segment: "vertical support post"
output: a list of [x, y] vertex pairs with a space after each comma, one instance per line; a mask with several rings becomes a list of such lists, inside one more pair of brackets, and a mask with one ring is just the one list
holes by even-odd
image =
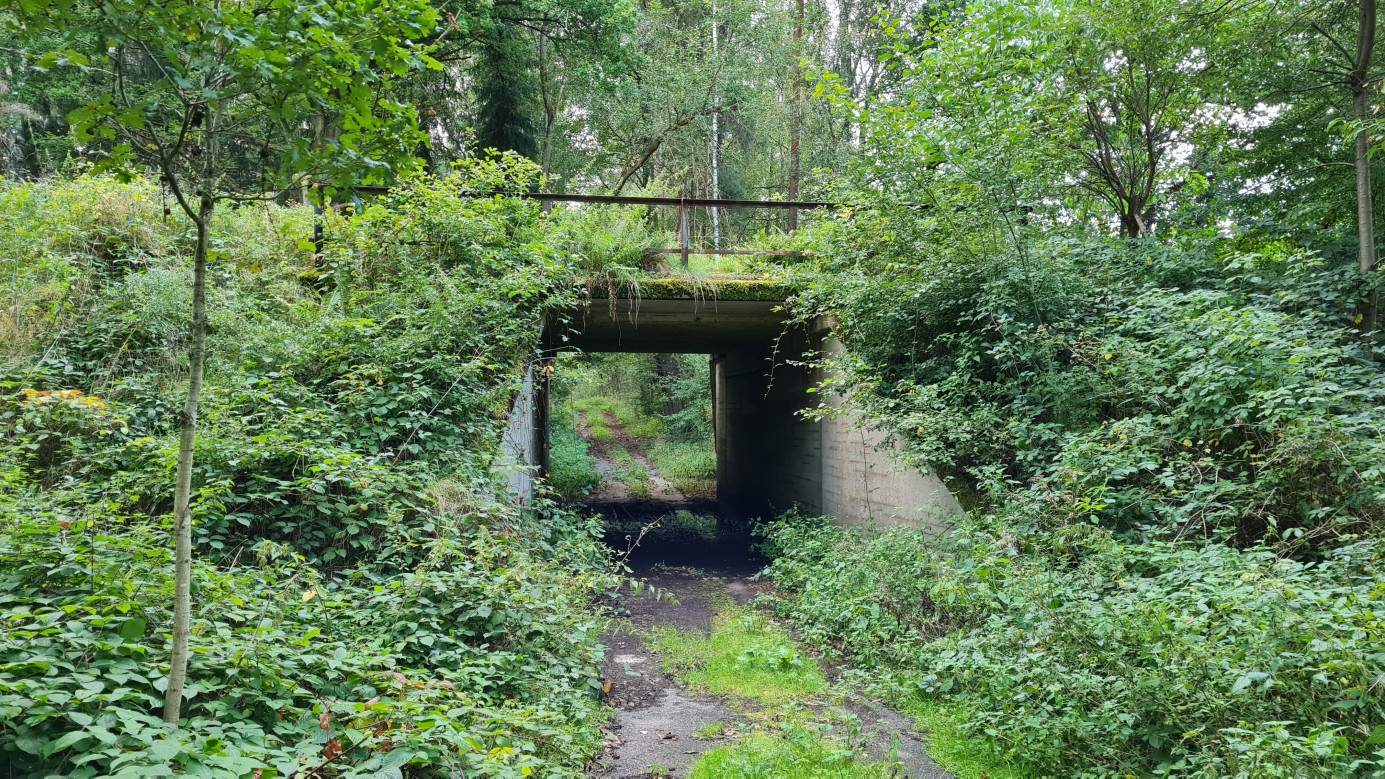
[[710, 375], [712, 395], [713, 440], [717, 471], [716, 484], [718, 502], [724, 510], [729, 509], [733, 497], [731, 488], [727, 441], [728, 432], [726, 420], [727, 413], [726, 402], [726, 354], [711, 355], [711, 366]]
[[313, 201], [314, 224], [313, 231], [314, 259], [314, 266], [322, 264], [322, 254], [324, 246], [324, 234], [322, 218], [324, 213], [319, 201]]
[[681, 265], [684, 270], [689, 269], [690, 253], [690, 238], [689, 215], [687, 205], [679, 204], [680, 232]]
[[539, 360], [533, 380], [533, 428], [536, 475], [547, 479], [550, 474], [551, 459], [550, 454], [550, 400], [551, 380], [555, 365], [555, 358], [546, 357]]

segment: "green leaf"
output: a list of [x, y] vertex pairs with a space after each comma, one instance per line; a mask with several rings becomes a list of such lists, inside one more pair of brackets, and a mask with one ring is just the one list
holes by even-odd
[[148, 747], [148, 751], [156, 758], [165, 762], [170, 762], [176, 759], [181, 750], [181, 746], [177, 741], [170, 739], [162, 739], [153, 743]]
[[51, 742], [43, 748], [42, 756], [46, 758], [56, 753], [64, 750], [90, 738], [90, 735], [84, 731], [74, 731], [68, 733], [57, 739]]
[[412, 759], [414, 754], [411, 750], [403, 749], [396, 749], [385, 755], [381, 763], [381, 770], [398, 769], [406, 764]]
[[142, 617], [132, 617], [124, 622], [119, 629], [119, 635], [126, 640], [134, 640], [143, 636], [147, 627], [147, 620]]

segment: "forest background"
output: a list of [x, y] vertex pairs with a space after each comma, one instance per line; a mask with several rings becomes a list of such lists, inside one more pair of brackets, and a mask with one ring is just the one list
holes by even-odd
[[[34, 3], [5, 3], [3, 65], [3, 344], [0, 746], [15, 772], [117, 773], [462, 770], [485, 775], [577, 771], [599, 745], [594, 598], [618, 586], [588, 522], [546, 500], [520, 511], [498, 499], [496, 461], [503, 418], [546, 311], [580, 295], [594, 272], [650, 273], [631, 260], [670, 228], [666, 215], [593, 209], [549, 213], [516, 198], [469, 199], [464, 192], [533, 190], [824, 199], [842, 204], [790, 236], [765, 216], [698, 213], [699, 241], [756, 241], [808, 255], [727, 267], [798, 284], [796, 316], [833, 315], [846, 347], [829, 390], [850, 394], [901, 443], [907, 462], [940, 471], [970, 510], [947, 533], [841, 528], [792, 516], [764, 528], [783, 617], [896, 703], [947, 702], [968, 734], [1018, 770], [1043, 775], [1367, 776], [1385, 766], [1381, 608], [1382, 407], [1374, 201], [1380, 76], [1374, 2], [1200, 2], [632, 3], [597, 1], [429, 6], [413, 46], [431, 62], [375, 81], [363, 102], [405, 126], [403, 162], [364, 157], [365, 181], [403, 185], [394, 196], [315, 214], [298, 189], [224, 210], [211, 231], [207, 404], [197, 452], [193, 647], [183, 729], [160, 724], [173, 590], [168, 544], [178, 408], [188, 383], [189, 264], [198, 231], [170, 205], [166, 178], [118, 179], [91, 171], [119, 156], [119, 140], [82, 132], [95, 118], [140, 122], [106, 108], [112, 60], [152, 95], [166, 79], [157, 56], [124, 49], [95, 23], [105, 7], [68, 2], [63, 27], [34, 23]], [[216, 175], [251, 193], [297, 164], [294, 153], [351, 152], [357, 126], [318, 103], [298, 115], [264, 114], [302, 138], [277, 146], [251, 122]], [[167, 28], [187, 37], [240, 45], [215, 18]]]

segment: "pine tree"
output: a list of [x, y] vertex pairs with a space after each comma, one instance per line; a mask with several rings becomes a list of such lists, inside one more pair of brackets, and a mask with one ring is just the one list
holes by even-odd
[[537, 96], [538, 86], [532, 41], [521, 29], [509, 24], [497, 24], [487, 41], [482, 56], [473, 74], [479, 107], [477, 115], [477, 146], [482, 150], [513, 151], [531, 159], [538, 159], [538, 124], [535, 118], [540, 112]]

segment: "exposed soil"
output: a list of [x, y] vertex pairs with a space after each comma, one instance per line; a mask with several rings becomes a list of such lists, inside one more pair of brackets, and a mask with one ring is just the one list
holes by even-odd
[[[601, 477], [601, 483], [588, 500], [592, 502], [615, 502], [631, 500], [653, 501], [672, 504], [684, 503], [685, 499], [672, 483], [663, 477], [648, 459], [642, 442], [629, 434], [610, 412], [601, 411], [603, 422], [613, 435], [613, 441], [599, 441], [592, 439], [587, 414], [582, 414], [578, 421], [577, 432], [588, 444], [595, 461], [594, 466]], [[631, 466], [616, 460], [612, 455], [622, 449], [629, 455], [631, 463], [643, 465], [648, 471], [649, 496], [637, 498], [631, 495], [630, 486], [617, 477]]]
[[[600, 760], [592, 767], [591, 776], [621, 778], [656, 776], [684, 777], [700, 754], [728, 743], [751, 726], [728, 701], [690, 691], [662, 672], [659, 657], [647, 648], [640, 636], [660, 624], [710, 633], [716, 604], [729, 596], [742, 606], [773, 587], [751, 579], [765, 563], [751, 550], [751, 538], [744, 526], [718, 519], [716, 539], [690, 539], [657, 531], [647, 535], [628, 557], [628, 565], [654, 590], [623, 597], [614, 607], [622, 620], [602, 639], [608, 649], [603, 668], [604, 679], [610, 683], [606, 701], [618, 710], [617, 720], [607, 732], [607, 746]], [[864, 698], [821, 707], [824, 712], [855, 714], [861, 724], [872, 760], [886, 759], [893, 745], [904, 775], [924, 779], [945, 779], [950, 776], [929, 760], [921, 740], [913, 735], [907, 718]], [[665, 502], [650, 502], [602, 505], [610, 525], [632, 527], [651, 522], [670, 509]], [[692, 734], [719, 722], [722, 735], [712, 740], [696, 740]], [[619, 532], [607, 537], [622, 552], [627, 547]]]

